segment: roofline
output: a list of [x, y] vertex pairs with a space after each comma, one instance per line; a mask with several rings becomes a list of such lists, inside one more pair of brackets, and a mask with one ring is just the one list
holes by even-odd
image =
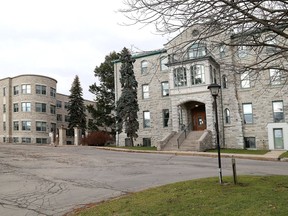
[[[165, 49], [158, 49], [160, 50], [146, 51], [140, 53], [134, 54], [132, 54], [132, 58], [135, 59], [146, 57], [147, 57], [159, 54], [165, 53], [168, 51]], [[118, 60], [113, 60], [112, 63], [119, 63], [120, 61], [120, 59], [116, 59]]]
[[8, 77], [1, 79], [0, 78], [0, 82], [2, 80], [9, 79], [13, 79], [21, 77], [30, 76], [34, 76], [46, 78], [53, 80], [57, 83], [59, 82], [55, 79], [54, 78], [42, 75], [32, 74], [21, 74], [23, 75], [19, 75], [12, 77]]

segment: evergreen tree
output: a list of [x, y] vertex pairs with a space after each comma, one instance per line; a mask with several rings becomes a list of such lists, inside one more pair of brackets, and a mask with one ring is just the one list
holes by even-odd
[[85, 131], [86, 127], [86, 116], [85, 112], [86, 108], [84, 102], [84, 100], [82, 96], [83, 95], [82, 90], [82, 88], [80, 84], [79, 78], [76, 74], [76, 76], [72, 84], [70, 91], [71, 93], [69, 97], [69, 103], [68, 110], [69, 120], [69, 124], [68, 128], [72, 130], [74, 126], [75, 127], [77, 126], [84, 131]]
[[114, 76], [114, 72], [113, 61], [118, 59], [119, 57], [115, 51], [105, 57], [105, 61], [98, 67], [96, 67], [94, 71], [94, 75], [99, 79], [100, 83], [98, 85], [95, 83], [88, 88], [90, 92], [96, 95], [96, 108], [91, 105], [87, 106], [88, 111], [90, 112], [93, 118], [93, 122], [89, 122], [88, 127], [91, 130], [100, 130], [110, 131], [113, 137], [115, 134], [115, 115], [114, 117], [115, 109], [115, 99]]
[[139, 111], [139, 107], [137, 97], [137, 91], [138, 83], [135, 78], [133, 67], [134, 60], [131, 55], [128, 49], [124, 47], [120, 55], [121, 66], [120, 71], [121, 76], [120, 81], [122, 89], [121, 95], [117, 103], [117, 130], [120, 134], [123, 129], [123, 125], [124, 123], [125, 132], [130, 140], [133, 147], [133, 138], [135, 139], [138, 137], [137, 132], [139, 128], [139, 124], [138, 120], [137, 111]]

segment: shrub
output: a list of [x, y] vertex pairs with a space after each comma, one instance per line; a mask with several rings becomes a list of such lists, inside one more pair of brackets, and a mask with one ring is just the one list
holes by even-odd
[[112, 141], [112, 137], [109, 134], [109, 133], [102, 131], [95, 131], [93, 132], [92, 132], [86, 137], [82, 140], [83, 145], [94, 146], [103, 146], [107, 143]]

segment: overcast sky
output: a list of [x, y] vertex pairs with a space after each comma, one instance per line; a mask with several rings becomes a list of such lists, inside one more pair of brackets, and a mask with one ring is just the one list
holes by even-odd
[[140, 25], [136, 26], [124, 26], [119, 24], [129, 21], [122, 14], [117, 12], [118, 8], [123, 8], [122, 0], [105, 0], [101, 1], [91, 0], [0, 0], [0, 79], [8, 77], [12, 77], [23, 74], [34, 74], [45, 75], [54, 78], [58, 81], [57, 86], [57, 92], [70, 95], [69, 91], [72, 83], [76, 75], [78, 75], [83, 89], [84, 98], [92, 100], [94, 96], [88, 92], [89, 86], [95, 82], [94, 72], [95, 66], [99, 66], [103, 62], [106, 55], [113, 51], [120, 52], [124, 46], [128, 48], [133, 47], [133, 51], [142, 50], [150, 50], [163, 48], [163, 44], [168, 41], [165, 37], [155, 34], [153, 26], [142, 28]]

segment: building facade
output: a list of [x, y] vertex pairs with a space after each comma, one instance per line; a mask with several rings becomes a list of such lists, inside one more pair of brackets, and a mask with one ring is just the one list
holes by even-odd
[[[288, 150], [288, 98], [287, 93], [288, 89], [286, 79], [281, 75], [281, 71], [272, 68], [255, 73], [244, 71], [238, 66], [254, 60], [256, 55], [251, 48], [243, 47], [224, 47], [216, 37], [199, 41], [199, 29], [188, 29], [163, 46], [163, 49], [135, 54], [134, 72], [138, 85], [138, 101], [140, 109], [138, 113], [138, 118], [140, 126], [135, 144], [156, 146], [161, 150], [202, 150], [215, 147], [215, 120], [213, 98], [207, 87], [213, 83], [221, 84], [221, 88], [217, 99], [220, 136], [220, 143], [222, 147], [231, 148], [264, 149], [283, 149]], [[116, 61], [114, 65], [115, 77], [116, 102], [121, 94], [121, 89], [119, 81], [121, 63]], [[126, 134], [122, 133], [117, 135], [116, 142], [120, 146], [125, 144]], [[266, 49], [259, 55], [264, 56], [274, 51]], [[288, 64], [286, 59], [281, 59], [281, 65], [287, 68]], [[233, 40], [229, 36], [226, 40]], [[273, 64], [280, 64], [275, 60]]]
[[[10, 78], [5, 78], [0, 80], [0, 94], [2, 99], [0, 101], [0, 112], [2, 117], [0, 120], [0, 142], [7, 143], [25, 143], [48, 144], [57, 138], [58, 130], [61, 127], [68, 128], [68, 118], [69, 118], [67, 110], [69, 100], [69, 96], [57, 93], [57, 81], [54, 79], [49, 77], [38, 75], [30, 75], [22, 75]], [[73, 137], [68, 137], [67, 144], [73, 144]], [[94, 104], [94, 102], [86, 100], [84, 104]], [[90, 115], [87, 113], [88, 119]]]

